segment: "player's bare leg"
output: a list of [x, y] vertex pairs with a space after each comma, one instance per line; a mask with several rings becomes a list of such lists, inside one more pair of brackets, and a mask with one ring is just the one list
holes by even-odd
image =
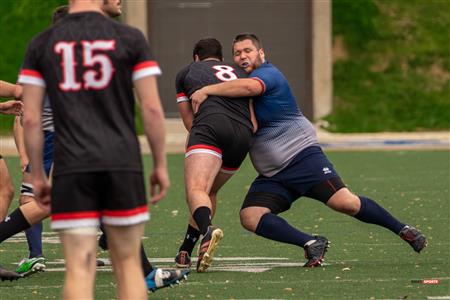
[[209, 194], [215, 178], [219, 171], [222, 162], [221, 159], [213, 155], [202, 153], [197, 153], [191, 155], [185, 159], [185, 170], [184, 168], [186, 194], [188, 203], [191, 213], [200, 207], [205, 206], [212, 209], [212, 204], [208, 194]]
[[185, 177], [187, 201], [191, 211], [192, 216], [196, 223], [202, 236], [199, 249], [199, 256], [197, 266], [197, 272], [204, 272], [209, 266], [211, 262], [219, 241], [223, 236], [222, 230], [216, 227], [211, 225], [211, 218], [212, 204], [209, 196], [214, 180], [220, 169], [222, 162], [221, 158], [214, 155], [203, 153], [197, 153], [189, 156], [185, 159]]
[[108, 239], [109, 251], [118, 287], [118, 299], [147, 299], [147, 288], [144, 280], [144, 276], [141, 265], [140, 252], [141, 238], [144, 233], [144, 223], [130, 226], [116, 226], [104, 225]]
[[14, 194], [14, 188], [12, 182], [5, 160], [2, 158], [0, 158], [0, 221], [4, 220], [6, 216]]
[[[200, 232], [196, 223], [191, 214], [189, 220], [189, 225], [183, 243], [180, 247], [179, 251], [175, 258], [176, 266], [182, 268], [187, 268], [191, 266], [191, 257], [193, 248], [200, 235]], [[213, 184], [209, 194], [209, 199], [210, 197], [212, 207], [211, 212], [211, 219], [215, 217], [217, 202], [217, 196], [218, 192], [223, 185], [231, 178], [233, 174], [219, 172], [216, 177]]]
[[97, 228], [92, 228], [88, 229], [84, 228], [80, 228], [80, 230], [88, 230], [91, 232], [86, 232], [66, 231], [60, 232], [60, 237], [63, 247], [64, 256], [66, 261], [66, 269], [64, 286], [63, 291], [63, 298], [67, 300], [70, 299], [94, 299], [94, 285], [96, 269], [96, 249], [97, 241], [96, 234]]
[[50, 210], [42, 207], [38, 205], [34, 198], [30, 201], [27, 201], [27, 202], [20, 206], [20, 211], [21, 210], [24, 216], [30, 225], [36, 224], [37, 223], [45, 219], [50, 216]]
[[335, 193], [331, 196], [326, 205], [339, 212], [347, 214], [352, 216], [358, 213], [360, 209], [360, 202], [359, 198], [355, 195], [347, 188], [341, 188]]

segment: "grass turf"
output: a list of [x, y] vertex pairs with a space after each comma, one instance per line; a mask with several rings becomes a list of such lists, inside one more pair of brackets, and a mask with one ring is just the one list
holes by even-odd
[[[218, 249], [216, 261], [207, 273], [199, 274], [192, 272], [188, 281], [173, 289], [164, 289], [148, 296], [153, 299], [425, 299], [429, 296], [450, 296], [450, 252], [449, 247], [450, 191], [450, 151], [385, 151], [381, 152], [328, 152], [329, 157], [348, 186], [358, 194], [362, 194], [374, 199], [403, 221], [418, 227], [427, 235], [430, 244], [421, 255], [417, 254], [404, 242], [387, 230], [376, 226], [359, 222], [350, 217], [333, 212], [320, 203], [306, 198], [298, 200], [289, 211], [282, 214], [291, 224], [305, 231], [325, 235], [332, 241], [332, 246], [327, 254], [325, 267], [306, 269], [299, 267], [304, 261], [303, 250], [290, 245], [276, 243], [246, 232], [239, 224], [238, 214], [242, 199], [255, 174], [248, 160], [219, 194], [218, 211], [214, 222], [224, 230], [225, 236]], [[171, 155], [169, 159], [172, 187], [168, 197], [159, 204], [151, 208], [152, 219], [147, 225], [144, 243], [148, 256], [152, 258], [157, 266], [170, 266], [186, 228], [187, 212], [183, 193], [182, 155]], [[54, 234], [44, 244], [45, 255], [50, 262], [47, 266], [49, 271], [14, 282], [0, 282], [0, 299], [60, 299], [64, 273], [56, 268], [63, 268], [61, 249]], [[28, 253], [23, 237], [18, 236], [0, 246], [1, 259], [0, 263], [10, 269], [15, 268], [12, 264]], [[97, 272], [95, 299], [110, 299], [115, 298], [112, 274], [106, 266]], [[17, 187], [20, 181], [19, 164], [17, 158], [6, 158]], [[440, 279], [440, 283], [436, 285], [413, 283], [417, 279]], [[99, 257], [107, 257], [106, 253], [99, 253]], [[47, 220], [44, 231], [49, 231]], [[145, 163], [149, 164], [149, 158], [145, 156]]]

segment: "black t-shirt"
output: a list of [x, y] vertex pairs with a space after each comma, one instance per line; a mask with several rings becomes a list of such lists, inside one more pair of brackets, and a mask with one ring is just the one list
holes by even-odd
[[54, 171], [56, 175], [76, 172], [117, 170], [122, 171], [141, 171], [141, 157], [134, 124], [134, 97], [132, 89], [132, 82], [146, 76], [159, 75], [161, 71], [151, 55], [148, 44], [140, 31], [112, 20], [96, 12], [71, 13], [55, 25], [34, 38], [28, 47], [24, 64], [19, 77], [19, 83], [39, 85], [46, 88], [54, 115], [55, 137]]
[[[206, 61], [193, 62], [181, 70], [177, 75], [176, 80], [177, 102], [188, 101], [190, 96], [197, 90], [205, 86], [235, 79], [248, 77], [246, 73], [235, 65], [215, 60], [204, 60]], [[249, 101], [249, 97], [235, 98], [230, 98], [218, 96], [209, 96], [207, 101], [203, 102], [194, 118], [194, 123], [207, 115], [219, 113], [227, 115], [230, 118], [243, 124], [251, 129], [253, 128], [250, 120]]]

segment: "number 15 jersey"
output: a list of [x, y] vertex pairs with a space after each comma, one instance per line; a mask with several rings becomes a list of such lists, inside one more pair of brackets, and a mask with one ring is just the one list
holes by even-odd
[[78, 172], [105, 171], [142, 171], [140, 152], [134, 124], [134, 99], [132, 82], [147, 76], [157, 75], [161, 73], [158, 65], [151, 55], [148, 44], [140, 31], [112, 20], [96, 12], [82, 12], [69, 14], [59, 22], [33, 39], [29, 45], [22, 70], [19, 76], [19, 83], [37, 85], [46, 88], [54, 115], [55, 134], [55, 175]]

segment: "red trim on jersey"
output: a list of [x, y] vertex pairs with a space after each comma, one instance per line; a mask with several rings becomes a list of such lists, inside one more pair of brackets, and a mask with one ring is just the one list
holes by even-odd
[[30, 76], [35, 77], [41, 79], [43, 79], [43, 76], [37, 71], [29, 69], [23, 69], [20, 71], [20, 75]]
[[236, 171], [240, 168], [235, 168], [227, 167], [222, 166], [221, 169], [227, 171]]
[[133, 72], [136, 71], [146, 68], [153, 67], [159, 67], [158, 63], [155, 61], [146, 61], [139, 63], [133, 67]]
[[197, 145], [189, 146], [191, 147], [187, 148], [186, 152], [188, 152], [192, 150], [199, 149], [203, 149], [212, 150], [220, 154], [222, 154], [222, 153], [221, 149], [218, 148], [210, 145], [198, 144]]
[[52, 214], [51, 217], [52, 221], [61, 220], [86, 219], [97, 218], [101, 217], [100, 216], [100, 212], [96, 211], [86, 211], [82, 212], [74, 212], [62, 213]]
[[259, 94], [261, 95], [265, 92], [266, 88], [264, 81], [257, 77], [253, 77], [249, 78], [257, 81], [258, 82], [259, 82], [262, 88], [262, 92]]
[[177, 94], [176, 95], [177, 99], [179, 97], [186, 97], [185, 93], [182, 92]]
[[148, 208], [147, 205], [144, 205], [136, 208], [125, 210], [103, 210], [102, 212], [104, 216], [113, 217], [124, 217], [133, 216], [148, 212]]

